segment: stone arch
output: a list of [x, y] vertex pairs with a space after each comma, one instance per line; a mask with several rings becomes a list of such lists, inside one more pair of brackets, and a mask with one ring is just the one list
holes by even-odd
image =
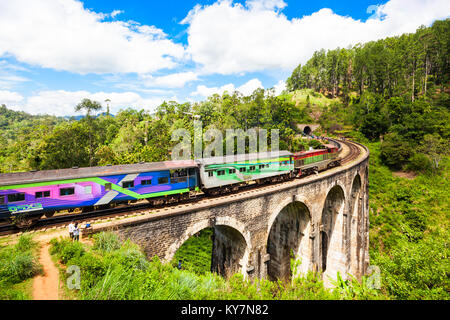
[[349, 269], [350, 273], [356, 276], [359, 276], [361, 271], [360, 268], [361, 255], [363, 248], [362, 243], [363, 229], [362, 231], [363, 224], [362, 205], [363, 207], [362, 186], [361, 176], [357, 173], [353, 180], [350, 196], [350, 206], [349, 210], [350, 222], [350, 258]]
[[319, 229], [319, 269], [323, 272], [324, 280], [325, 280], [329, 277], [335, 278], [338, 271], [339, 271], [343, 277], [345, 274], [346, 260], [343, 243], [345, 231], [343, 214], [345, 205], [345, 191], [340, 185], [336, 184], [329, 191], [325, 200], [322, 212]]
[[167, 250], [164, 256], [164, 261], [166, 262], [170, 262], [173, 258], [178, 249], [190, 238], [202, 230], [213, 226], [209, 220], [204, 220], [199, 222], [198, 222], [193, 225], [188, 227], [186, 231], [183, 234], [178, 240], [173, 242]]
[[168, 262], [172, 260], [177, 250], [190, 238], [199, 232], [206, 228], [213, 228], [213, 250], [211, 260], [211, 271], [216, 272], [223, 276], [228, 276], [240, 271], [245, 275], [249, 258], [250, 246], [250, 236], [248, 232], [244, 234], [244, 225], [233, 218], [227, 217], [218, 217], [215, 221], [210, 219], [197, 222], [193, 225], [188, 227], [182, 236], [170, 246], [166, 252], [164, 260]]
[[312, 215], [310, 210], [309, 209], [313, 207], [311, 202], [304, 196], [300, 194], [290, 197], [286, 198], [277, 205], [270, 215], [267, 226], [268, 226], [267, 230], [267, 234], [269, 234], [273, 224], [275, 220], [278, 216], [282, 209], [286, 207], [288, 205], [293, 202], [302, 202], [308, 209], [308, 210], [311, 219]]
[[[294, 254], [295, 261], [302, 262], [297, 270], [298, 273], [305, 273], [310, 269], [312, 253], [312, 248], [310, 236], [311, 228], [311, 216], [310, 211], [304, 202], [294, 201], [295, 197], [289, 201], [285, 201], [276, 208], [280, 209], [274, 219], [270, 221], [267, 242], [267, 252], [270, 256], [270, 260], [268, 261], [267, 272], [269, 279], [274, 280], [278, 279], [287, 280], [292, 276], [291, 263], [291, 253]], [[278, 208], [283, 204], [283, 208]]]
[[249, 250], [244, 237], [239, 231], [234, 228], [227, 225], [220, 225], [218, 224], [214, 226], [213, 241], [213, 249], [212, 256], [211, 271], [219, 274], [227, 278], [236, 273], [241, 272], [245, 275], [247, 269]]

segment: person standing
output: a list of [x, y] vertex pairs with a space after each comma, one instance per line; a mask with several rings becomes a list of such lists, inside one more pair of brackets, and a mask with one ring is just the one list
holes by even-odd
[[76, 222], [74, 226], [73, 233], [73, 237], [74, 241], [79, 241], [79, 231], [80, 231], [78, 226], [78, 222]]
[[73, 240], [73, 235], [74, 225], [74, 221], [72, 220], [68, 227], [69, 231], [69, 235], [71, 240]]

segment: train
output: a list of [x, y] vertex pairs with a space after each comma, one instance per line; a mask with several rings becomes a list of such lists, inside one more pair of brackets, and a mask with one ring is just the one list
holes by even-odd
[[109, 207], [119, 204], [127, 204], [145, 199], [153, 205], [163, 205], [190, 199], [196, 199], [199, 194], [218, 195], [236, 191], [248, 184], [276, 183], [308, 175], [340, 165], [339, 146], [332, 144], [325, 144], [323, 149], [312, 150], [293, 153], [288, 151], [266, 152], [206, 158], [193, 160], [183, 160], [80, 168], [76, 167], [65, 169], [11, 173], [0, 174], [0, 220], [12, 222], [19, 228], [30, 227], [43, 217], [52, 217], [56, 212], [66, 210], [70, 212], [77, 210], [85, 212]]

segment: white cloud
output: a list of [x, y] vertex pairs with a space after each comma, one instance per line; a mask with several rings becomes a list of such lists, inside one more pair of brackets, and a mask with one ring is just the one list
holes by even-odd
[[223, 0], [210, 5], [201, 6], [197, 5], [181, 23], [188, 24], [188, 52], [194, 61], [204, 68], [201, 72], [208, 73], [230, 74], [271, 69], [291, 70], [300, 63], [304, 63], [312, 56], [313, 52], [322, 48], [333, 49], [414, 31], [421, 25], [430, 25], [434, 20], [446, 18], [450, 15], [450, 2], [446, 0], [391, 0], [383, 5], [369, 7], [375, 12], [366, 22], [337, 14], [330, 9], [324, 8], [308, 16], [291, 19], [279, 12], [286, 4], [280, 0], [248, 0], [245, 6], [228, 0]]
[[19, 84], [29, 81], [29, 79], [22, 76], [16, 75], [15, 72], [20, 71], [28, 71], [27, 69], [20, 66], [9, 63], [3, 60], [0, 60], [0, 90], [11, 90]]
[[142, 75], [143, 81], [143, 85], [149, 87], [158, 87], [175, 88], [179, 88], [183, 87], [187, 83], [198, 79], [197, 75], [193, 72], [179, 72], [181, 73], [176, 73], [158, 77], [154, 77], [150, 75]]
[[119, 10], [114, 10], [115, 11], [111, 12], [110, 16], [113, 18], [114, 18], [118, 15], [124, 12], [125, 11]]
[[129, 107], [136, 109], [145, 109], [153, 112], [164, 100], [176, 100], [176, 97], [169, 98], [142, 98], [139, 94], [132, 92], [99, 92], [93, 93], [86, 91], [74, 91], [57, 90], [53, 91], [42, 91], [35, 95], [25, 99], [17, 93], [5, 91], [0, 91], [0, 104], [5, 103], [10, 108], [14, 110], [18, 110], [27, 112], [31, 114], [46, 114], [60, 116], [83, 114], [83, 112], [76, 113], [73, 108], [85, 98], [100, 102], [104, 106], [103, 111], [106, 111], [106, 105], [105, 100], [110, 98], [110, 112], [115, 113], [122, 109]]
[[255, 78], [255, 79], [250, 80], [246, 83], [236, 89], [236, 90], [240, 92], [245, 96], [251, 95], [253, 92], [255, 90], [259, 88], [264, 88], [260, 80]]
[[281, 94], [283, 90], [287, 89], [286, 88], [286, 84], [284, 80], [280, 80], [277, 84], [275, 84], [273, 88], [274, 88], [274, 92], [275, 96], [277, 96]]
[[282, 0], [247, 0], [246, 2], [247, 6], [251, 9], [258, 10], [269, 10], [280, 9], [284, 8], [287, 4]]
[[29, 79], [6, 72], [0, 71], [0, 90], [7, 90], [11, 89], [17, 85], [21, 83], [29, 81]]
[[[12, 1], [0, 0], [0, 55], [11, 55], [21, 62], [42, 67], [68, 71], [81, 74], [92, 73], [138, 73], [143, 74], [166, 68], [174, 68], [179, 60], [185, 58], [185, 50], [183, 46], [168, 39], [163, 31], [153, 26], [142, 25], [131, 21], [103, 21], [108, 14], [98, 13], [85, 9], [82, 3], [76, 0], [16, 0]], [[120, 11], [115, 10], [110, 15], [114, 17], [118, 15]]]
[[193, 96], [198, 96], [207, 97], [212, 95], [216, 93], [222, 95], [226, 91], [231, 94], [235, 91], [239, 91], [241, 93], [245, 96], [251, 95], [255, 89], [259, 88], [263, 88], [261, 81], [255, 78], [256, 79], [249, 80], [248, 82], [237, 88], [232, 83], [224, 85], [220, 87], [207, 87], [203, 85], [197, 86], [197, 90], [190, 95]]
[[13, 92], [5, 90], [0, 90], [0, 105], [4, 104], [7, 105], [16, 104], [20, 102], [24, 99], [23, 96], [16, 92]]

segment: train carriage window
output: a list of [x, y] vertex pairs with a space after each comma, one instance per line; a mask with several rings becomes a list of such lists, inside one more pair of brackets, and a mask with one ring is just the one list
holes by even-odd
[[256, 167], [254, 166], [250, 166], [249, 171], [255, 171], [256, 169]]
[[240, 169], [239, 167], [239, 172], [242, 172], [240, 173], [245, 172], [246, 172], [246, 168], [245, 167], [241, 167]]
[[60, 196], [67, 196], [75, 194], [75, 191], [73, 187], [71, 188], [64, 188], [60, 189]]
[[228, 170], [229, 174], [234, 174], [236, 171], [236, 169], [230, 169]]
[[134, 186], [134, 181], [125, 181], [127, 182], [122, 182], [122, 187], [126, 189], [131, 188], [135, 187]]
[[105, 186], [105, 191], [111, 191], [112, 189], [112, 184], [110, 183], [106, 183]]
[[5, 196], [0, 196], [0, 204], [5, 204]]
[[260, 170], [265, 168], [265, 165], [259, 165], [259, 168]]
[[187, 180], [187, 170], [185, 169], [178, 169], [176, 170], [170, 170], [170, 179], [171, 183], [179, 183], [186, 182]]
[[85, 188], [85, 194], [92, 194], [92, 186], [85, 186], [84, 190]]
[[16, 193], [14, 194], [10, 194], [6, 197], [8, 197], [8, 202], [15, 202], [24, 201], [25, 199], [25, 193]]
[[189, 176], [192, 176], [196, 174], [196, 172], [195, 168], [189, 168], [188, 173]]
[[158, 184], [167, 184], [169, 182], [169, 178], [167, 177], [159, 177], [158, 180]]
[[44, 191], [42, 192], [37, 192], [36, 191], [35, 196], [36, 200], [38, 198], [45, 198], [50, 197], [50, 191]]
[[218, 170], [217, 173], [218, 177], [219, 176], [225, 175], [225, 170]]
[[213, 177], [214, 176], [213, 171], [209, 171], [208, 173], [208, 177]]
[[146, 179], [148, 180], [143, 180], [141, 181], [141, 185], [151, 185], [152, 181], [151, 179]]

